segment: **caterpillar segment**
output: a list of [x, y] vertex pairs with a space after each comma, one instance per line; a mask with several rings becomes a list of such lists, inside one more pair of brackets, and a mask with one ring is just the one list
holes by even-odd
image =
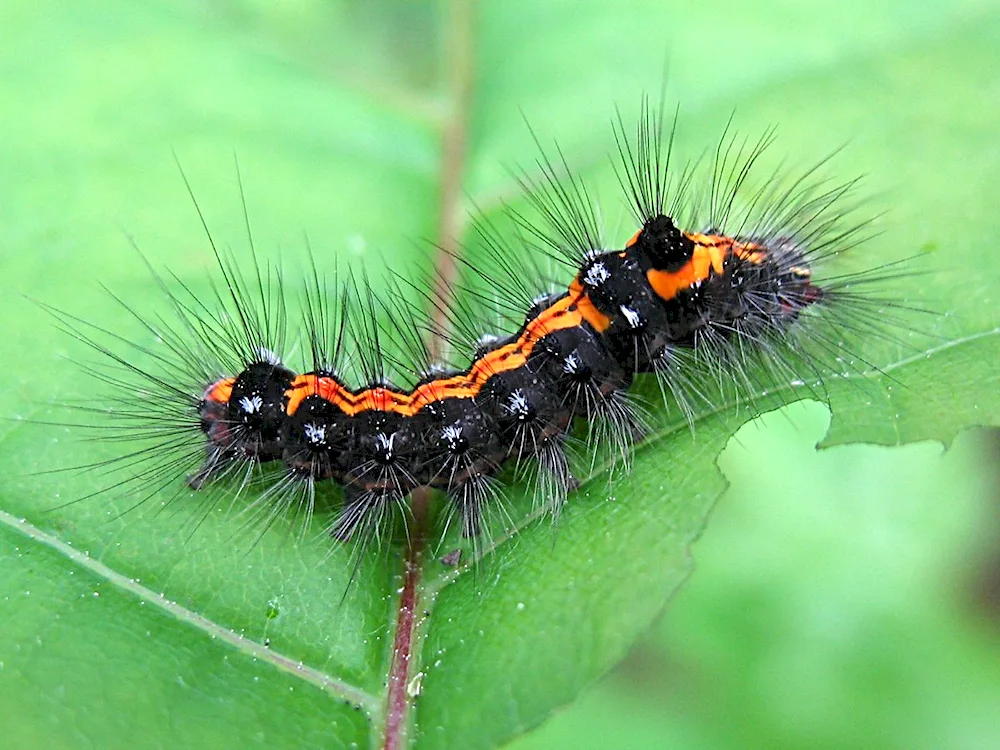
[[644, 429], [639, 411], [631, 406], [626, 394], [636, 374], [664, 371], [664, 362], [676, 361], [678, 352], [735, 335], [763, 335], [791, 325], [803, 309], [822, 298], [813, 283], [807, 257], [789, 240], [772, 247], [723, 235], [682, 232], [667, 215], [652, 216], [621, 250], [589, 254], [565, 293], [538, 297], [521, 329], [506, 339], [490, 339], [465, 370], [426, 378], [410, 391], [382, 384], [355, 389], [323, 370], [297, 375], [273, 358], [255, 362], [239, 373], [208, 385], [197, 411], [208, 449], [205, 465], [188, 479], [192, 487], [200, 487], [233, 461], [281, 462], [290, 475], [311, 482], [331, 480], [344, 487], [344, 504], [331, 533], [347, 541], [373, 517], [379, 517], [418, 487], [432, 487], [446, 492], [460, 518], [462, 533], [469, 538], [480, 533], [493, 479], [509, 461], [521, 466], [534, 461], [544, 503], [556, 513], [574, 484], [566, 454], [566, 436], [578, 419], [603, 424], [616, 452], [626, 457], [631, 443]]

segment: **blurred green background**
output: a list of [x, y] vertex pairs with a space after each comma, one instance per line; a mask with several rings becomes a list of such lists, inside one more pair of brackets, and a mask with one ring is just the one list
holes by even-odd
[[[657, 91], [667, 63], [670, 97], [681, 101], [689, 139], [711, 145], [732, 111], [751, 133], [776, 123], [799, 159], [812, 160], [849, 141], [842, 165], [848, 177], [867, 171], [883, 205], [912, 223], [878, 225], [910, 242], [935, 220], [957, 227], [993, 225], [1000, 172], [1000, 4], [995, 2], [749, 3], [480, 3], [475, 12], [475, 39], [463, 38], [460, 3], [160, 0], [146, 3], [6, 0], [0, 8], [0, 189], [3, 355], [8, 368], [0, 392], [18, 415], [38, 414], [39, 395], [79, 395], [87, 386], [68, 379], [38, 385], [64, 351], [44, 316], [12, 292], [70, 304], [81, 315], [103, 298], [97, 280], [119, 291], [145, 275], [120, 230], [135, 234], [146, 253], [185, 276], [211, 265], [170, 154], [175, 149], [219, 236], [237, 245], [243, 237], [232, 154], [239, 155], [261, 253], [302, 258], [304, 230], [315, 248], [359, 262], [427, 262], [421, 239], [436, 239], [442, 134], [454, 120], [454, 46], [469, 43], [475, 71], [469, 96], [463, 191], [469, 202], [493, 207], [519, 190], [507, 168], [531, 162], [535, 151], [522, 117], [545, 139], [557, 137], [573, 167], [592, 171], [612, 147], [607, 124], [615, 103], [632, 105], [641, 92]], [[731, 484], [694, 551], [698, 568], [652, 631], [612, 673], [543, 727], [511, 745], [520, 748], [1000, 748], [1000, 508], [997, 471], [1000, 437], [984, 430], [964, 433], [947, 453], [931, 443], [892, 448], [841, 446], [815, 453], [829, 420], [825, 407], [804, 402], [743, 427], [719, 461]], [[9, 694], [0, 694], [0, 746], [45, 745], [53, 735]], [[212, 714], [206, 702], [203, 724], [187, 739], [210, 747]], [[97, 744], [83, 729], [58, 736], [63, 747]], [[284, 738], [287, 745], [309, 745], [325, 731], [319, 720], [314, 733]], [[47, 455], [19, 456], [11, 470], [37, 469]], [[157, 705], [148, 718], [170, 724], [170, 706]], [[312, 704], [302, 704], [298, 725], [307, 726]], [[121, 737], [121, 746], [143, 746], [142, 736]], [[4, 508], [17, 514], [17, 487]]]
[[801, 403], [743, 427], [719, 460], [732, 486], [720, 499], [703, 538], [694, 547], [697, 568], [653, 630], [616, 669], [575, 704], [533, 734], [510, 745], [521, 750], [547, 748], [992, 748], [1000, 744], [1000, 509], [996, 468], [1000, 447], [997, 433], [978, 431], [962, 436], [947, 454], [931, 443], [892, 448], [845, 446], [815, 452], [811, 445], [822, 437], [829, 420], [825, 408], [814, 403]]

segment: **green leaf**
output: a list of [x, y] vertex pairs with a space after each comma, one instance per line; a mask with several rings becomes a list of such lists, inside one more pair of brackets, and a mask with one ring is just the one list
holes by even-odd
[[829, 411], [816, 402], [801, 402], [742, 427], [718, 460], [732, 485], [715, 506], [707, 532], [695, 547], [697, 571], [652, 630], [607, 677], [544, 726], [511, 744], [511, 750], [566, 748], [601, 750], [610, 736], [621, 750], [667, 747], [715, 749], [738, 747], [758, 748], [987, 749], [997, 746], [996, 698], [1000, 677], [995, 601], [990, 598], [996, 578], [995, 430], [964, 433], [948, 451], [929, 441], [891, 448], [855, 445], [817, 452], [813, 448], [829, 427]]
[[[867, 172], [881, 234], [844, 262], [861, 268], [912, 256], [922, 274], [897, 282], [904, 303], [938, 313], [911, 315], [915, 332], [900, 342], [866, 341], [855, 367], [870, 374], [826, 382], [835, 418], [825, 442], [950, 440], [963, 426], [998, 423], [997, 259], [991, 251], [1000, 160], [994, 142], [1000, 99], [993, 72], [1000, 11], [990, 3], [884, 3], [874, 8], [703, 5], [696, 9], [596, 3], [437, 5], [230, 2], [206, 7], [189, 2], [44, 4], [11, 1], [1, 11], [8, 34], [0, 91], [9, 111], [0, 122], [0, 199], [4, 208], [2, 266], [14, 288], [123, 335], [134, 333], [100, 283], [139, 306], [159, 293], [119, 227], [134, 236], [145, 254], [200, 291], [213, 261], [170, 154], [175, 150], [219, 243], [241, 248], [246, 244], [233, 152], [238, 155], [258, 252], [295, 266], [305, 261], [305, 231], [321, 263], [429, 269], [434, 249], [413, 241], [472, 240], [468, 211], [477, 205], [490, 219], [520, 191], [507, 168], [533, 164], [537, 151], [521, 113], [546, 145], [557, 138], [570, 164], [600, 200], [615, 243], [632, 234], [605, 154], [614, 147], [608, 124], [616, 105], [633, 112], [641, 94], [659, 91], [663, 58], [670, 52], [670, 89], [683, 104], [679, 148], [691, 156], [713, 146], [734, 107], [738, 130], [753, 135], [779, 124], [778, 156], [805, 165], [851, 140], [830, 167], [844, 180]], [[95, 471], [38, 476], [41, 471], [107, 459], [121, 446], [81, 442], [70, 428], [12, 422], [0, 428], [6, 471], [0, 482], [0, 590], [9, 630], [0, 644], [0, 713], [4, 743], [22, 746], [380, 746], [388, 717], [386, 695], [401, 583], [400, 548], [366, 556], [352, 588], [349, 552], [315, 536], [296, 544], [281, 523], [257, 539], [239, 508], [209, 505], [197, 496], [162, 493], [138, 512], [124, 513], [134, 501], [101, 491], [110, 481]], [[490, 748], [537, 724], [623, 656], [690, 570], [688, 551], [725, 483], [714, 461], [747, 413], [725, 400], [699, 419], [695, 439], [675, 413], [667, 414], [625, 478], [596, 474], [574, 495], [557, 528], [531, 522], [474, 570], [444, 568], [426, 553], [419, 584], [414, 648], [404, 686], [406, 739], [414, 747]], [[94, 386], [74, 363], [94, 356], [56, 330], [43, 312], [10, 293], [0, 303], [1, 393], [12, 415], [45, 422], [67, 419], [54, 403], [93, 396]], [[811, 396], [806, 388], [773, 393], [762, 407]]]

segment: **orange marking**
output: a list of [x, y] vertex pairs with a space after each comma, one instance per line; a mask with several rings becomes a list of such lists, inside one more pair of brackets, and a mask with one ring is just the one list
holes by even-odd
[[637, 241], [640, 236], [644, 230], [640, 229], [626, 242], [625, 247], [626, 249], [632, 247]]
[[411, 413], [415, 413], [424, 406], [444, 397], [468, 398], [476, 396], [489, 378], [496, 374], [513, 370], [524, 365], [538, 340], [552, 332], [578, 326], [584, 320], [575, 303], [577, 298], [572, 293], [542, 311], [529, 322], [516, 340], [487, 354], [473, 363], [467, 373], [424, 384], [415, 390], [412, 395]]
[[230, 377], [218, 381], [207, 388], [203, 397], [206, 400], [213, 401], [219, 403], [227, 403], [231, 397], [232, 391], [236, 378]]
[[653, 290], [661, 299], [668, 300], [674, 299], [678, 293], [692, 288], [709, 277], [711, 273], [720, 274], [724, 273], [724, 261], [731, 255], [755, 264], [763, 263], [768, 256], [766, 250], [755, 243], [742, 243], [728, 237], [717, 235], [707, 235], [696, 233], [684, 234], [695, 243], [691, 259], [678, 270], [671, 272], [653, 269], [647, 271], [647, 278]]
[[285, 391], [288, 401], [285, 412], [290, 416], [295, 413], [305, 398], [312, 395], [319, 395], [325, 400], [345, 410], [345, 405], [353, 398], [353, 394], [331, 377], [312, 374], [304, 374], [294, 378], [289, 389]]
[[611, 321], [609, 317], [596, 308], [590, 299], [585, 293], [582, 286], [578, 280], [574, 280], [570, 287], [570, 296], [579, 295], [577, 307], [581, 315], [598, 333], [602, 333], [610, 327]]
[[288, 398], [286, 414], [293, 415], [307, 396], [316, 395], [335, 405], [350, 417], [366, 411], [383, 411], [411, 417], [428, 404], [447, 398], [470, 398], [476, 395], [491, 376], [518, 368], [524, 365], [538, 340], [551, 332], [578, 326], [585, 318], [578, 305], [586, 297], [570, 294], [544, 310], [528, 323], [518, 338], [475, 361], [466, 373], [428, 382], [408, 393], [381, 387], [373, 388], [354, 393], [330, 377], [311, 374], [297, 376], [285, 394]]
[[[549, 333], [579, 326], [584, 320], [600, 334], [611, 326], [611, 319], [595, 307], [578, 280], [573, 280], [567, 295], [542, 311], [528, 323], [516, 339], [473, 362], [465, 373], [424, 383], [411, 392], [403, 392], [380, 386], [354, 392], [330, 376], [308, 374], [296, 376], [284, 394], [288, 399], [286, 414], [293, 415], [308, 396], [317, 395], [338, 408], [346, 415], [353, 416], [366, 411], [379, 411], [412, 416], [429, 404], [448, 398], [474, 398], [493, 375], [514, 370], [525, 364], [538, 341]], [[741, 243], [722, 235], [686, 234], [696, 244], [691, 260], [674, 273], [651, 270], [646, 275], [654, 291], [664, 300], [672, 299], [680, 292], [707, 278], [711, 272], [723, 273], [725, 259], [731, 254], [753, 263], [762, 263], [768, 256], [766, 249], [753, 243]], [[210, 386], [204, 398], [221, 402], [229, 401], [235, 378], [227, 378]], [[627, 243], [628, 248], [637, 241], [640, 231]], [[624, 251], [617, 254], [623, 258], [628, 252]]]

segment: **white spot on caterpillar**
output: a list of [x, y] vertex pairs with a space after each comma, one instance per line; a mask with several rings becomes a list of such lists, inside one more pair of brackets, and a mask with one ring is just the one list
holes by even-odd
[[240, 399], [239, 404], [242, 411], [247, 414], [253, 414], [259, 412], [263, 405], [263, 399], [259, 395], [245, 396]]
[[620, 310], [631, 328], [635, 329], [641, 326], [641, 316], [636, 310], [621, 304]]
[[526, 418], [529, 414], [530, 410], [528, 400], [522, 389], [517, 389], [510, 394], [505, 406], [509, 414], [516, 416], [522, 419]]
[[584, 275], [583, 280], [588, 286], [595, 287], [599, 286], [605, 282], [610, 278], [610, 273], [604, 263], [600, 262], [596, 262], [588, 268]]
[[581, 362], [577, 352], [574, 351], [565, 358], [563, 364], [563, 372], [567, 374], [575, 374], [580, 369]]
[[308, 423], [304, 425], [304, 431], [307, 442], [314, 445], [318, 445], [324, 443], [326, 436], [326, 426], [321, 425], [317, 425], [313, 423]]
[[380, 432], [375, 435], [375, 440], [378, 447], [384, 454], [386, 460], [390, 460], [393, 458], [394, 448], [394, 441], [396, 436], [395, 432], [390, 435], [386, 435], [385, 433]]
[[447, 445], [449, 450], [454, 451], [458, 449], [463, 439], [463, 430], [458, 422], [443, 428], [441, 432], [441, 438]]
[[275, 352], [265, 347], [258, 347], [256, 353], [258, 357], [262, 362], [275, 366], [281, 365], [281, 359]]

